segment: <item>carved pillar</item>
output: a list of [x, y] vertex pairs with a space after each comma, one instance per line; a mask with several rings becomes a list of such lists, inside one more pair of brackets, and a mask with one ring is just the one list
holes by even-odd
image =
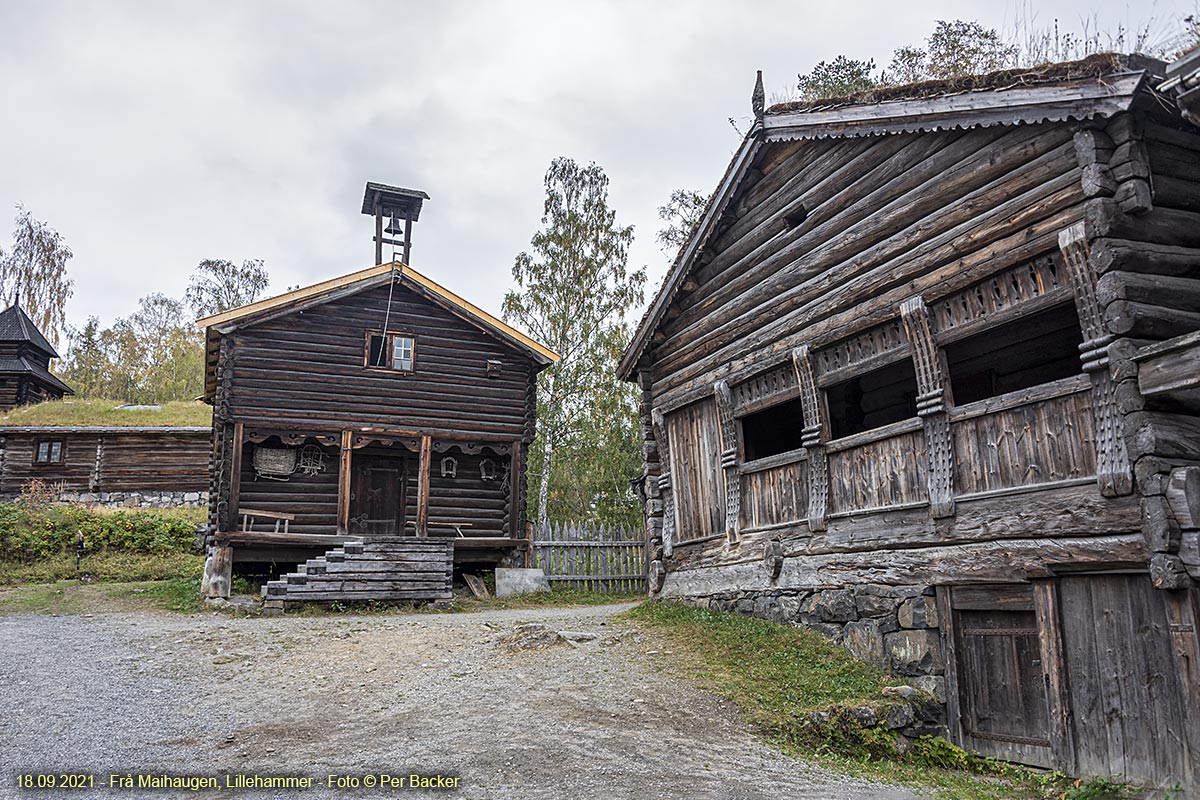
[[101, 478], [103, 466], [104, 452], [104, 438], [102, 434], [98, 438], [92, 474], [89, 481], [89, 491], [98, 493], [101, 489]]
[[807, 450], [809, 471], [808, 504], [808, 524], [811, 531], [826, 530], [828, 487], [828, 467], [825, 446], [829, 430], [826, 409], [817, 387], [809, 349], [806, 344], [792, 350], [792, 360], [799, 387], [805, 426], [802, 430], [802, 444]]
[[726, 381], [717, 381], [714, 386], [714, 393], [719, 423], [721, 442], [721, 465], [724, 477], [725, 495], [725, 531], [729, 543], [737, 543], [739, 539], [740, 495], [740, 477], [738, 471], [738, 455], [739, 449], [737, 435], [738, 427], [733, 415], [732, 394]]
[[918, 384], [917, 414], [922, 418], [926, 445], [928, 490], [931, 514], [935, 518], [951, 517], [955, 512], [954, 489], [955, 462], [949, 420], [946, 410], [946, 377], [940, 354], [933, 338], [927, 309], [922, 298], [916, 295], [901, 302], [901, 317], [909, 342]]
[[1089, 263], [1090, 249], [1086, 238], [1085, 225], [1080, 222], [1059, 233], [1059, 244], [1071, 283], [1084, 340], [1080, 347], [1083, 371], [1089, 374], [1093, 388], [1092, 400], [1095, 423], [1097, 478], [1101, 494], [1108, 497], [1130, 494], [1133, 488], [1128, 452], [1125, 444], [1123, 420], [1116, 403], [1116, 387], [1109, 371], [1109, 358], [1107, 348], [1114, 338], [1107, 330], [1096, 292], [1096, 277]]
[[348, 533], [349, 522], [352, 458], [352, 440], [353, 432], [345, 429], [341, 434], [339, 461], [338, 496], [337, 513], [338, 517], [337, 528], [338, 533], [344, 535]]
[[654, 436], [657, 443], [660, 462], [660, 474], [658, 480], [659, 492], [663, 503], [662, 530], [662, 543], [664, 556], [672, 555], [677, 520], [673, 494], [671, 471], [671, 448], [663, 414], [656, 408], [651, 411]]

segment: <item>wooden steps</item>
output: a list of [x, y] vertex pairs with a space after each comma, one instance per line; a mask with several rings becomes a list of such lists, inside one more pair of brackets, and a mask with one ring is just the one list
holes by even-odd
[[372, 537], [366, 541], [349, 541], [319, 557], [298, 565], [296, 570], [266, 584], [263, 589], [265, 608], [281, 608], [300, 602], [391, 600], [447, 600], [451, 598], [454, 546], [454, 539], [395, 537]]

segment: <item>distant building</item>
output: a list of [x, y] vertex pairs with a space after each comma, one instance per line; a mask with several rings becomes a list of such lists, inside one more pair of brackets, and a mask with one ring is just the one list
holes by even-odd
[[59, 399], [67, 394], [74, 394], [72, 389], [49, 372], [49, 360], [60, 356], [20, 306], [15, 303], [0, 314], [0, 411], [7, 411], [17, 406], [49, 399]]

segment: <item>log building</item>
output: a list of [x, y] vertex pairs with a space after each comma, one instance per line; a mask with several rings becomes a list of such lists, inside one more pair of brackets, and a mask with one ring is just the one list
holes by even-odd
[[31, 481], [38, 480], [55, 489], [63, 501], [109, 506], [150, 507], [201, 506], [207, 502], [211, 428], [176, 426], [101, 426], [25, 425], [21, 426], [0, 426], [0, 500], [14, 500]]
[[1079, 62], [958, 81], [905, 86], [812, 105], [791, 103], [764, 109], [761, 75], [754, 99], [756, 121], [634, 335], [619, 370], [642, 387], [645, 504], [653, 595], [811, 626], [944, 699], [950, 738], [981, 753], [1018, 762], [1163, 786], [1196, 786], [1200, 761], [1200, 647], [1197, 643], [1200, 509], [1200, 133], [1161, 86], [1162, 63], [1102, 54]]
[[50, 399], [60, 399], [67, 394], [74, 394], [73, 390], [49, 371], [49, 360], [59, 358], [58, 353], [19, 305], [16, 301], [0, 314], [0, 413], [18, 406]]
[[[523, 558], [528, 545], [524, 523], [525, 457], [535, 432], [537, 373], [558, 358], [551, 351], [397, 260], [200, 320], [207, 333], [206, 400], [214, 405], [210, 515], [213, 575], [227, 573], [233, 561], [294, 564], [335, 547], [337, 560], [364, 543], [380, 552], [430, 547], [463, 561], [495, 563]], [[375, 216], [377, 259], [385, 242], [406, 250], [424, 193], [369, 183], [362, 210]], [[378, 599], [413, 597], [399, 567], [386, 574], [392, 581], [345, 580], [335, 589], [322, 583], [320, 599]], [[321, 560], [285, 579], [277, 594], [298, 598], [321, 582], [311, 576], [336, 568]]]

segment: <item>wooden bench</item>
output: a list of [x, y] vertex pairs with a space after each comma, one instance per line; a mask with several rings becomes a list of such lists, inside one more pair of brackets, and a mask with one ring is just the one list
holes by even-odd
[[250, 532], [257, 518], [275, 519], [274, 532], [279, 533], [281, 521], [283, 526], [283, 533], [289, 533], [289, 523], [295, 519], [295, 514], [240, 508], [238, 512], [242, 519], [242, 532]]

